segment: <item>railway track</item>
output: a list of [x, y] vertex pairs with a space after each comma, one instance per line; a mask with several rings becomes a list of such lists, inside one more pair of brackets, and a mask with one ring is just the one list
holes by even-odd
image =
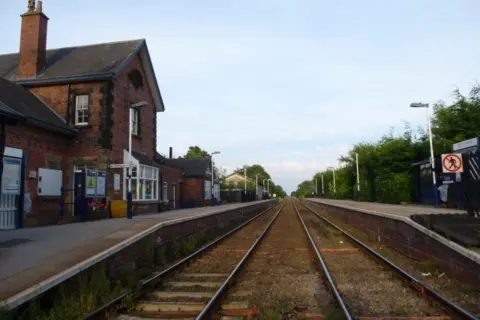
[[[230, 310], [241, 310], [243, 305], [234, 301], [223, 301], [223, 297], [233, 282], [236, 275], [247, 259], [255, 250], [283, 208], [283, 204], [279, 204], [242, 225], [226, 235], [222, 239], [204, 247], [166, 270], [154, 275], [144, 282], [153, 282], [157, 284], [152, 291], [144, 294], [136, 304], [133, 310], [120, 314], [116, 313], [102, 318], [111, 320], [158, 319], [211, 319], [213, 315], [221, 317]], [[98, 315], [104, 311], [100, 308], [85, 319], [99, 319]], [[236, 299], [241, 299], [251, 294], [251, 292], [237, 292]], [[102, 308], [112, 307], [107, 305]]]
[[389, 261], [349, 234], [306, 206], [297, 202], [295, 207], [298, 217], [301, 221], [319, 260], [328, 283], [334, 296], [346, 319], [400, 318], [407, 319], [477, 319], [476, 317], [442, 296]]

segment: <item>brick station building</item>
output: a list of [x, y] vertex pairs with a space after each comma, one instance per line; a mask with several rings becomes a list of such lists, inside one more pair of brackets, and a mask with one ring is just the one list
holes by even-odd
[[[0, 155], [20, 150], [25, 156], [24, 192], [29, 193], [33, 210], [26, 216], [38, 219], [41, 224], [53, 223], [59, 219], [59, 195], [45, 195], [39, 188], [40, 171], [61, 170], [60, 181], [55, 180], [55, 184], [73, 188], [75, 184], [75, 172], [82, 169], [102, 170], [106, 172], [106, 200], [126, 200], [126, 169], [109, 169], [109, 164], [134, 162], [132, 186], [134, 203], [137, 207], [137, 213], [157, 211], [160, 198], [159, 164], [155, 161], [157, 128], [156, 114], [165, 110], [145, 39], [47, 50], [47, 25], [49, 19], [43, 11], [42, 3], [29, 0], [27, 11], [21, 15], [20, 49], [18, 53], [0, 55], [0, 117], [2, 128]], [[128, 151], [129, 112], [132, 112], [132, 139], [133, 159], [129, 158]], [[9, 197], [1, 194], [0, 216], [6, 212], [5, 206]], [[66, 193], [66, 202], [73, 202], [73, 192]], [[137, 110], [130, 107], [138, 102], [145, 106]], [[120, 176], [120, 183], [114, 181], [115, 174]], [[21, 203], [18, 198], [14, 204]], [[67, 212], [70, 217], [75, 213]]]

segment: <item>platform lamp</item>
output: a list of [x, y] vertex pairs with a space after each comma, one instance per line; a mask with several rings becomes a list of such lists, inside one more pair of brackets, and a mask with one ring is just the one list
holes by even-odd
[[439, 204], [436, 184], [435, 161], [434, 155], [433, 140], [431, 125], [431, 121], [429, 113], [429, 104], [425, 103], [411, 103], [410, 106], [412, 108], [425, 108], [426, 110], [427, 123], [429, 136], [430, 152], [430, 158], [432, 174], [432, 182], [434, 201], [434, 206], [438, 208]]
[[263, 179], [262, 182], [262, 190], [263, 188], [262, 195], [262, 200], [264, 196], [265, 186], [265, 181], [269, 180], [267, 179]]
[[314, 178], [315, 188], [314, 187], [315, 191], [315, 197], [319, 196], [318, 195], [317, 180], [318, 179]]
[[[128, 180], [127, 203], [127, 219], [133, 219], [132, 205], [132, 201], [131, 178], [133, 169], [132, 162], [132, 135], [133, 131], [132, 120], [133, 113], [143, 107], [148, 106], [148, 104], [145, 100], [140, 102], [134, 103], [129, 106], [129, 135], [128, 139], [129, 153], [129, 159], [128, 174], [127, 176]], [[137, 119], [137, 126], [138, 124], [138, 117]]]
[[213, 156], [220, 153], [219, 151], [216, 151], [212, 152], [210, 156], [211, 156], [211, 182], [212, 186], [211, 187], [212, 200], [213, 202], [214, 196], [214, 167]]
[[270, 198], [269, 182], [273, 180], [270, 179], [267, 179], [267, 192]]
[[255, 176], [256, 180], [255, 185], [255, 200], [258, 200], [258, 179], [259, 173], [256, 173]]
[[333, 172], [333, 181], [334, 195], [334, 199], [336, 199], [336, 184], [335, 169], [334, 167], [328, 167], [327, 170], [332, 170]]

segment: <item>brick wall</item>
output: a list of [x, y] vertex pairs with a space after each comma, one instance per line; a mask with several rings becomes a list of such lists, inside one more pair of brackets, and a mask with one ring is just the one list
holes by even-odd
[[182, 184], [182, 207], [204, 206], [204, 178], [188, 178], [187, 176]]
[[173, 166], [165, 165], [160, 165], [160, 169], [162, 180], [160, 185], [161, 190], [161, 194], [160, 196], [163, 200], [163, 182], [166, 181], [168, 185], [167, 192], [168, 200], [171, 201], [173, 200], [173, 185], [176, 185], [175, 196], [175, 207], [180, 209], [181, 197], [182, 199], [181, 188], [181, 183], [183, 171], [182, 169]]
[[[36, 171], [38, 177], [38, 169], [43, 168], [60, 169], [65, 171], [67, 160], [65, 155], [68, 154], [72, 140], [57, 133], [53, 133], [39, 128], [25, 125], [11, 126], [6, 126], [6, 146], [16, 148], [27, 150], [26, 174], [29, 171]], [[59, 203], [60, 197], [46, 197], [38, 195], [38, 179], [29, 179], [27, 177], [25, 183], [25, 188], [26, 192], [30, 192], [32, 201], [32, 212], [27, 216], [34, 217], [42, 216], [48, 220], [54, 220], [58, 219], [60, 210]], [[65, 174], [63, 183], [67, 183]]]

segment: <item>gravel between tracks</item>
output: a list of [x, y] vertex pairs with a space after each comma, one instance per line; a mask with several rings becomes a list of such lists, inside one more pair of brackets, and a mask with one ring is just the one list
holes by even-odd
[[467, 310], [473, 314], [480, 314], [480, 290], [476, 289], [471, 286], [462, 283], [450, 277], [434, 266], [426, 262], [419, 261], [411, 258], [404, 254], [375, 241], [369, 241], [367, 234], [361, 230], [340, 220], [330, 216], [316, 208], [309, 207], [318, 213], [360, 240], [369, 247], [406, 271], [416, 278], [422, 281], [447, 298]]
[[[208, 251], [199, 258], [194, 260], [191, 264], [182, 269], [180, 272], [185, 273], [230, 273], [236, 265], [250, 248], [258, 237], [266, 227], [280, 207], [277, 205], [268, 212], [251, 222], [235, 233], [222, 241], [215, 248]], [[239, 251], [232, 251], [234, 250], [241, 250]]]
[[294, 210], [292, 202], [287, 200], [284, 208], [252, 256], [247, 260], [247, 264], [237, 279], [235, 287], [228, 293], [233, 293], [241, 291], [252, 291], [254, 295], [250, 296], [252, 307], [262, 310], [273, 310], [282, 314], [282, 319], [294, 318], [297, 312], [324, 313], [333, 309], [331, 296], [323, 284], [321, 274], [317, 271], [315, 259], [309, 246], [309, 241]]
[[424, 298], [410, 287], [386, 266], [378, 262], [364, 251], [329, 252], [324, 249], [345, 249], [356, 248], [341, 232], [327, 225], [311, 212], [299, 205], [298, 208], [307, 226], [319, 249], [323, 250], [322, 255], [336, 285], [349, 309], [354, 316], [432, 316], [446, 315], [444, 311], [428, 304]]

